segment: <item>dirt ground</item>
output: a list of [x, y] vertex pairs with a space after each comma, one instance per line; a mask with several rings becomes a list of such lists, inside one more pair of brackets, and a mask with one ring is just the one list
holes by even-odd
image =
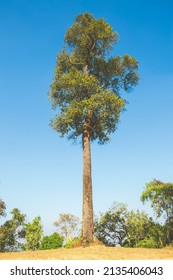
[[57, 260], [157, 260], [161, 259], [168, 260], [173, 260], [173, 249], [171, 248], [154, 249], [136, 248], [125, 248], [117, 247], [119, 248], [112, 247], [108, 247], [101, 245], [91, 246], [85, 248], [81, 247], [69, 249], [65, 248], [55, 249], [57, 250], [35, 251], [20, 252], [8, 253], [0, 253], [0, 260]]

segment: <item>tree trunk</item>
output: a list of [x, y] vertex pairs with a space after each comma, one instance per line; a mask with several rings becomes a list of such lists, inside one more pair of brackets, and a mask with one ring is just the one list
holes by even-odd
[[82, 230], [82, 237], [84, 241], [84, 243], [92, 242], [93, 240], [94, 229], [93, 220], [93, 209], [92, 190], [92, 186], [91, 165], [91, 161], [90, 140], [90, 132], [87, 123], [84, 124], [83, 133], [83, 183], [83, 209]]

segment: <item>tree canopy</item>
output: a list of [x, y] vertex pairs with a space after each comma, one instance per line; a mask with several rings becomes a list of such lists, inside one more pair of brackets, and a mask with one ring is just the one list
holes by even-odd
[[166, 219], [173, 218], [173, 183], [165, 183], [161, 181], [154, 179], [154, 180], [146, 184], [145, 188], [141, 196], [141, 201], [144, 202], [150, 200], [152, 208], [153, 208], [158, 217], [160, 217], [162, 214], [165, 215]]
[[49, 95], [50, 100], [54, 108], [58, 107], [60, 113], [54, 117], [51, 123], [52, 128], [59, 132], [63, 136], [67, 134], [68, 138], [76, 140], [78, 136], [82, 135], [84, 122], [87, 122], [90, 132], [90, 140], [92, 141], [97, 139], [100, 144], [102, 144], [109, 140], [109, 134], [115, 131], [119, 118], [121, 112], [125, 105], [125, 101], [121, 96], [121, 92], [125, 91], [129, 92], [138, 83], [139, 77], [137, 73], [138, 65], [137, 60], [129, 55], [110, 57], [110, 53], [113, 47], [113, 44], [117, 42], [118, 38], [118, 34], [112, 30], [112, 27], [102, 19], [95, 19], [89, 12], [76, 16], [75, 22], [67, 31], [65, 37], [65, 46], [63, 50], [58, 53], [54, 78]]
[[151, 206], [154, 210], [158, 218], [162, 216], [165, 220], [165, 222], [167, 233], [167, 241], [168, 245], [172, 240], [173, 242], [173, 183], [167, 182], [169, 183], [165, 183], [161, 181], [154, 179], [154, 180], [146, 184], [145, 188], [141, 196], [141, 201], [144, 202], [149, 201], [151, 202]]

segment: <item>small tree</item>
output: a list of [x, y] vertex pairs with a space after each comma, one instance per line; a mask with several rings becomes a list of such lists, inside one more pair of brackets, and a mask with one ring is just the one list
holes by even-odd
[[64, 237], [64, 241], [66, 242], [68, 238], [74, 237], [79, 234], [78, 233], [79, 219], [79, 218], [71, 214], [60, 213], [59, 216], [58, 220], [54, 222], [55, 227], [56, 226], [58, 233]]
[[158, 180], [154, 179], [154, 180], [146, 184], [145, 188], [141, 196], [142, 203], [143, 202], [149, 201], [151, 202], [151, 206], [155, 212], [157, 217], [159, 217], [163, 216], [165, 219], [165, 224], [167, 231], [167, 243], [171, 243], [173, 240], [173, 183], [164, 183]]
[[25, 229], [24, 227], [25, 232], [26, 244], [25, 242], [24, 249], [27, 250], [37, 250], [39, 248], [41, 240], [43, 233], [43, 228], [41, 223], [41, 219], [40, 216], [35, 217], [31, 223], [29, 222], [25, 224]]
[[15, 208], [11, 211], [12, 216], [11, 220], [6, 221], [0, 228], [0, 250], [1, 252], [10, 251], [20, 251], [22, 247], [22, 238], [24, 238], [24, 224], [26, 215], [21, 213], [19, 209]]
[[127, 208], [125, 204], [115, 202], [111, 208], [107, 211], [104, 213], [100, 214], [100, 216], [95, 219], [95, 236], [102, 242], [107, 245], [115, 246], [118, 245], [122, 245], [123, 242], [126, 237], [125, 216], [127, 212]]
[[104, 144], [110, 140], [109, 135], [116, 130], [120, 115], [125, 105], [125, 101], [121, 96], [122, 91], [129, 91], [138, 84], [139, 77], [137, 73], [138, 63], [136, 59], [128, 55], [111, 57], [109, 55], [114, 43], [118, 41], [118, 34], [112, 30], [112, 27], [101, 18], [97, 20], [89, 12], [77, 16], [74, 23], [67, 31], [65, 37], [66, 47], [58, 53], [55, 75], [50, 91], [49, 98], [54, 108], [59, 108], [59, 114], [55, 116], [51, 123], [52, 128], [61, 134], [62, 137], [67, 135], [69, 139], [76, 140], [79, 136], [82, 141], [83, 153], [83, 199], [82, 236], [85, 241], [92, 241], [94, 232], [93, 221], [92, 181], [91, 170], [91, 154], [90, 145], [91, 141], [98, 140], [99, 144]]

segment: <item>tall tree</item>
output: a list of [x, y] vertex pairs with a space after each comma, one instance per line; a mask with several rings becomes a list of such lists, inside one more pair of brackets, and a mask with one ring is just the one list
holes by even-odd
[[83, 149], [83, 208], [82, 231], [83, 239], [92, 241], [94, 232], [93, 221], [92, 181], [91, 174], [91, 156], [90, 145], [91, 141], [98, 140], [99, 144], [103, 144], [110, 140], [109, 135], [116, 130], [120, 115], [125, 105], [125, 101], [121, 96], [122, 91], [129, 91], [138, 84], [139, 77], [137, 73], [138, 63], [136, 59], [128, 55], [111, 57], [109, 55], [114, 43], [118, 41], [118, 34], [112, 30], [112, 28], [103, 18], [95, 19], [89, 12], [77, 16], [73, 25], [67, 31], [65, 37], [65, 46], [63, 50], [58, 53], [54, 79], [51, 86], [49, 97], [54, 109], [59, 108], [58, 113], [51, 122], [51, 127], [63, 136], [67, 135], [69, 139], [75, 140], [79, 137], [81, 137]]

